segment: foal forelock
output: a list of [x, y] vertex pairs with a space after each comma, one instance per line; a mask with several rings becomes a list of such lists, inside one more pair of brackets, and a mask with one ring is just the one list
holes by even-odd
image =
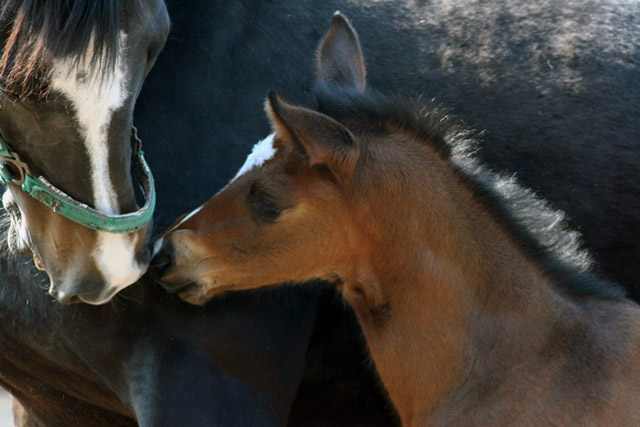
[[[127, 71], [125, 62], [121, 59], [121, 55], [116, 56], [113, 72], [102, 76], [100, 71], [87, 68], [92, 64], [99, 64], [103, 61], [89, 61], [94, 53], [89, 49], [85, 54], [85, 58], [78, 59], [70, 57], [53, 60], [50, 75], [50, 89], [64, 96], [70, 102], [88, 156], [92, 191], [95, 208], [104, 213], [112, 215], [121, 214], [117, 194], [111, 178], [108, 135], [114, 112], [123, 107], [130, 94], [127, 87]], [[140, 234], [122, 235], [98, 232], [97, 243], [93, 255], [97, 267], [108, 282], [123, 287], [135, 280], [142, 270], [135, 260], [135, 250]], [[126, 35], [121, 33], [119, 39], [120, 47], [125, 45]]]

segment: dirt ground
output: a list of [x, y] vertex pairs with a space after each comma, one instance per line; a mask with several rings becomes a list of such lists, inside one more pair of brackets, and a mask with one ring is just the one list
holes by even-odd
[[0, 427], [12, 427], [13, 423], [11, 409], [11, 399], [9, 394], [0, 389]]

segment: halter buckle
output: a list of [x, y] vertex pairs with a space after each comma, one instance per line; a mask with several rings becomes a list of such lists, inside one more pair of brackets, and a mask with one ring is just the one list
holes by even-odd
[[[10, 157], [0, 156], [0, 176], [3, 182], [7, 184], [12, 183], [12, 184], [21, 185], [25, 182], [26, 175], [30, 173], [29, 167], [25, 163], [21, 161], [20, 156], [16, 153], [12, 151], [8, 151]], [[19, 179], [15, 177], [19, 175]]]

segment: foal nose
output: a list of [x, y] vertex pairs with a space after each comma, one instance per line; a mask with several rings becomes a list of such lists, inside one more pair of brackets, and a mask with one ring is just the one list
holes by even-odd
[[173, 245], [169, 243], [165, 243], [158, 251], [151, 262], [151, 270], [161, 286], [166, 289], [170, 293], [176, 293], [182, 290], [190, 284], [179, 280], [168, 280], [165, 276], [175, 264], [175, 257]]
[[154, 274], [159, 278], [163, 276], [169, 269], [173, 265], [174, 259], [173, 252], [172, 248], [170, 244], [164, 244], [152, 260], [150, 266]]

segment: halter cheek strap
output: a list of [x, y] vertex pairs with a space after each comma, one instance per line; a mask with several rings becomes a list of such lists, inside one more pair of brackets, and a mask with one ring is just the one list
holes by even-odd
[[83, 203], [77, 201], [67, 194], [53, 185], [44, 176], [34, 177], [31, 173], [29, 168], [0, 136], [0, 181], [4, 184], [12, 184], [19, 185], [22, 190], [57, 213], [79, 224], [94, 230], [112, 233], [131, 233], [142, 229], [151, 221], [156, 205], [156, 196], [153, 176], [141, 150], [142, 143], [137, 134], [137, 129], [133, 126], [132, 133], [133, 161], [132, 172], [142, 191], [145, 198], [145, 205], [136, 212], [119, 215], [108, 215], [94, 209]]

